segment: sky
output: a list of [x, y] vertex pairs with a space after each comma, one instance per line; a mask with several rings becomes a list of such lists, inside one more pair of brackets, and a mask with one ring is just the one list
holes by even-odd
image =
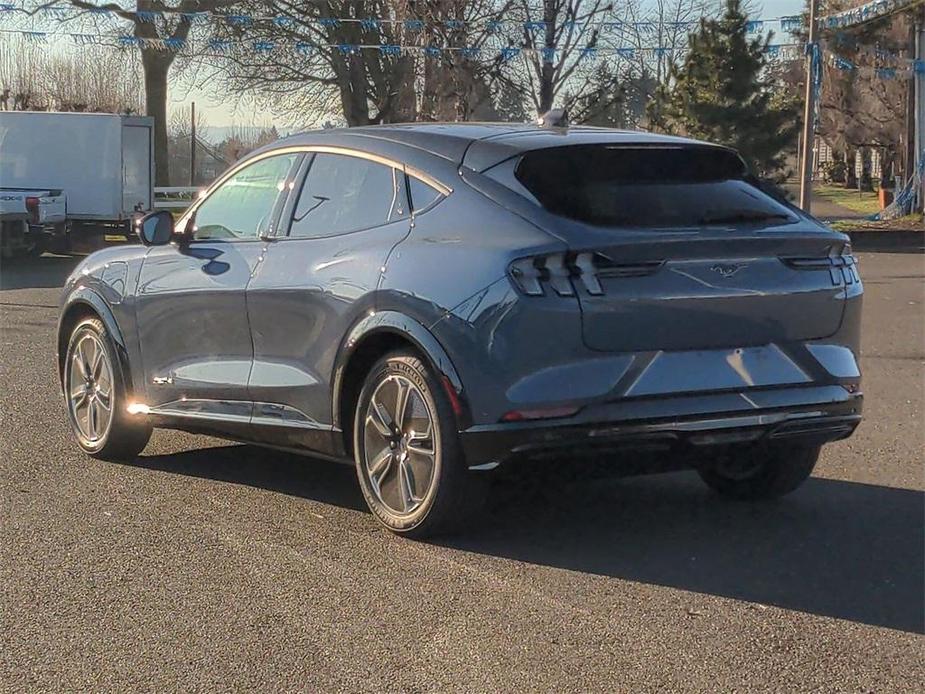
[[[205, 123], [214, 134], [210, 139], [215, 139], [216, 133], [220, 140], [224, 131], [232, 126], [250, 126], [268, 127], [273, 124], [285, 128], [272, 114], [247, 103], [235, 103], [227, 99], [227, 94], [220, 95], [210, 88], [208, 78], [203, 78], [200, 84], [190, 89], [172, 89], [170, 96], [170, 110], [187, 110], [191, 102], [195, 101], [197, 112], [201, 114]], [[764, 0], [763, 4], [760, 0], [752, 3], [755, 8], [754, 16], [758, 18], [772, 18], [800, 14], [805, 6], [805, 0]]]

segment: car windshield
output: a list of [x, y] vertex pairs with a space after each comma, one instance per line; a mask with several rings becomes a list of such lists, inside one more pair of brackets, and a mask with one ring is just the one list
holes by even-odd
[[537, 150], [524, 155], [515, 172], [517, 179], [548, 211], [560, 216], [598, 226], [669, 228], [736, 224], [781, 224], [797, 221], [789, 209], [746, 180], [747, 172], [741, 159], [730, 150], [707, 146], [641, 147], [584, 145]]

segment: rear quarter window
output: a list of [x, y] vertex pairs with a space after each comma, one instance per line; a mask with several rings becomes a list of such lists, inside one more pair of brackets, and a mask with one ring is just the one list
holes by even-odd
[[780, 224], [797, 220], [787, 206], [776, 201], [747, 180], [747, 170], [741, 159], [733, 151], [711, 146], [643, 147], [583, 145], [538, 150], [524, 154], [515, 170], [516, 180], [533, 195], [538, 203], [553, 214], [597, 226], [668, 228], [768, 222]]

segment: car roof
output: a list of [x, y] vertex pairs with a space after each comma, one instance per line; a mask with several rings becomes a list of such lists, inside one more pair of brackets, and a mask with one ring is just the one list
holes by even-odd
[[588, 126], [548, 127], [523, 123], [491, 123], [487, 122], [441, 123], [429, 122], [425, 123], [407, 123], [310, 131], [292, 135], [277, 142], [281, 145], [317, 144], [325, 139], [365, 139], [415, 148], [443, 158], [476, 171], [483, 171], [503, 161], [528, 151], [553, 147], [591, 144], [659, 146], [703, 145], [708, 144], [684, 138], [638, 131], [621, 130]]

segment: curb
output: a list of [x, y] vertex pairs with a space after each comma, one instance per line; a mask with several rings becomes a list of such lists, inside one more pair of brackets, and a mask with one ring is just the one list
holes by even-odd
[[896, 250], [920, 252], [925, 252], [925, 230], [860, 230], [846, 232], [851, 239], [852, 247], [856, 250]]

